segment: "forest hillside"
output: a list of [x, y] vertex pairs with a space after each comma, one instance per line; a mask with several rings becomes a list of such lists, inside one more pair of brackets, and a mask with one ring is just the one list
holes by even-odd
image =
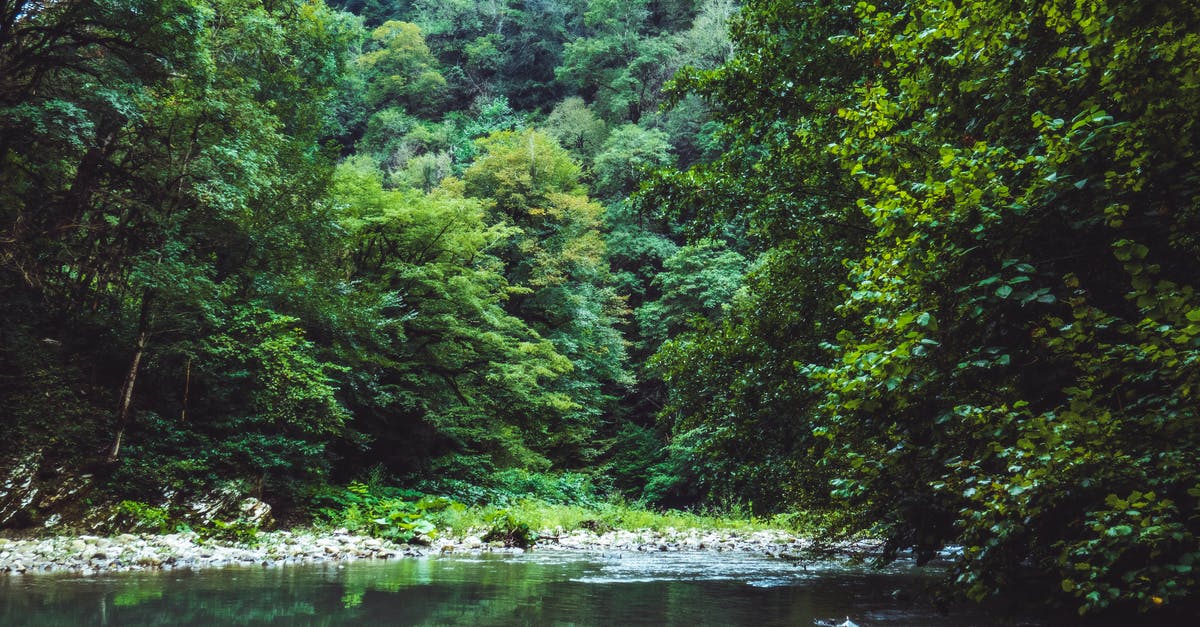
[[0, 528], [41, 527], [104, 504], [169, 508], [218, 487], [257, 497], [299, 521], [353, 480], [480, 504], [524, 494], [564, 502], [616, 500], [641, 506], [791, 516], [825, 538], [872, 536], [884, 542], [880, 562], [957, 547], [949, 588], [975, 600], [1016, 595], [1089, 614], [1195, 606], [1200, 555], [1200, 238], [1200, 5], [1188, 2], [901, 0], [849, 3], [803, 0], [0, 0]]

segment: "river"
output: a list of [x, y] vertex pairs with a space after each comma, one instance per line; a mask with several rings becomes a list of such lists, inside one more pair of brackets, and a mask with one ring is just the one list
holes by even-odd
[[7, 625], [368, 625], [674, 625], [835, 625], [847, 619], [858, 625], [998, 625], [1035, 624], [973, 609], [940, 613], [921, 598], [934, 579], [902, 565], [883, 571], [829, 564], [800, 564], [749, 553], [688, 552], [654, 553], [596, 553], [537, 551], [521, 555], [446, 556], [306, 565], [137, 572], [90, 576], [60, 574], [0, 577], [0, 624]]

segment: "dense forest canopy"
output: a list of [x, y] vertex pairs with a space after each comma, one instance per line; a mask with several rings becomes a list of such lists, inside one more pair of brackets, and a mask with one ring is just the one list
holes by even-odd
[[[319, 486], [376, 472], [409, 487], [470, 501], [514, 486], [497, 477], [576, 477], [600, 492], [661, 508], [738, 504], [756, 513], [813, 513], [829, 537], [868, 533], [887, 541], [881, 560], [961, 546], [950, 584], [974, 599], [1009, 593], [1028, 580], [1041, 598], [1089, 613], [1113, 608], [1152, 611], [1195, 602], [1200, 546], [1200, 294], [1200, 35], [1200, 5], [1099, 1], [547, 0], [0, 0], [0, 465], [31, 458], [54, 472], [88, 471], [112, 499], [183, 493], [238, 479], [278, 505], [301, 508]], [[33, 524], [38, 511], [0, 524]]]

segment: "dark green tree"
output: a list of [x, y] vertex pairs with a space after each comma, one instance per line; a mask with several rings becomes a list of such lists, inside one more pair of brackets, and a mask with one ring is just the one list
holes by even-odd
[[[1191, 36], [1200, 15], [1192, 6], [1139, 4], [951, 2], [933, 0], [843, 7], [827, 3], [749, 2], [733, 31], [741, 53], [720, 69], [680, 79], [712, 102], [721, 121], [739, 133], [730, 152], [713, 166], [666, 178], [650, 197], [685, 211], [693, 201], [713, 217], [740, 206], [750, 234], [777, 255], [798, 256], [783, 266], [810, 278], [802, 286], [768, 275], [758, 297], [792, 300], [800, 327], [792, 330], [795, 371], [782, 389], [800, 406], [798, 469], [818, 467], [850, 527], [884, 534], [888, 558], [909, 547], [923, 559], [948, 542], [964, 546], [955, 582], [975, 599], [1006, 590], [1029, 569], [1048, 578], [1045, 596], [1066, 595], [1084, 613], [1115, 605], [1147, 611], [1190, 599], [1198, 550], [1196, 467], [1196, 413], [1190, 409], [1197, 310], [1193, 288], [1197, 137], [1190, 118], [1197, 96], [1193, 68], [1200, 54]], [[696, 354], [687, 349], [670, 357], [685, 412], [712, 393], [701, 361], [696, 376], [679, 367]], [[698, 411], [701, 426], [715, 430], [729, 418]], [[751, 184], [733, 181], [734, 163], [756, 176]], [[737, 426], [753, 420], [753, 412], [729, 412]]]
[[[0, 61], [3, 73], [0, 101], [0, 214], [6, 235], [0, 270], [7, 347], [41, 342], [57, 347], [49, 359], [4, 351], [4, 413], [14, 417], [16, 430], [52, 447], [50, 457], [107, 457], [121, 474], [151, 483], [281, 471], [298, 477], [319, 469], [324, 443], [339, 433], [345, 415], [333, 397], [332, 367], [318, 358], [299, 321], [287, 313], [289, 287], [313, 278], [331, 233], [317, 210], [330, 163], [317, 144], [327, 120], [329, 98], [357, 33], [354, 21], [319, 4], [228, 1], [151, 3], [80, 1], [57, 3], [4, 3]], [[88, 418], [65, 430], [45, 419], [57, 407]], [[49, 405], [34, 396], [44, 384], [54, 388]], [[229, 362], [231, 344], [241, 347]]]
[[634, 124], [625, 124], [613, 130], [602, 146], [594, 162], [595, 193], [600, 197], [613, 201], [624, 199], [637, 190], [640, 181], [652, 171], [673, 164], [666, 133], [657, 129], [646, 130]]

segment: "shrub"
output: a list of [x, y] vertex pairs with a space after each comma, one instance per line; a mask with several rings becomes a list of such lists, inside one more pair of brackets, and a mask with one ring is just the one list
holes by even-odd
[[316, 498], [315, 518], [319, 521], [344, 527], [349, 530], [400, 542], [411, 542], [436, 536], [437, 528], [433, 521], [434, 515], [445, 510], [466, 507], [446, 497], [423, 496], [412, 491], [367, 484], [355, 481], [343, 489], [331, 488], [319, 493]]
[[129, 500], [122, 500], [115, 508], [115, 516], [111, 522], [112, 531], [123, 531], [157, 533], [161, 534], [170, 531], [171, 521], [168, 510], [165, 508], [152, 506], [144, 502]]

